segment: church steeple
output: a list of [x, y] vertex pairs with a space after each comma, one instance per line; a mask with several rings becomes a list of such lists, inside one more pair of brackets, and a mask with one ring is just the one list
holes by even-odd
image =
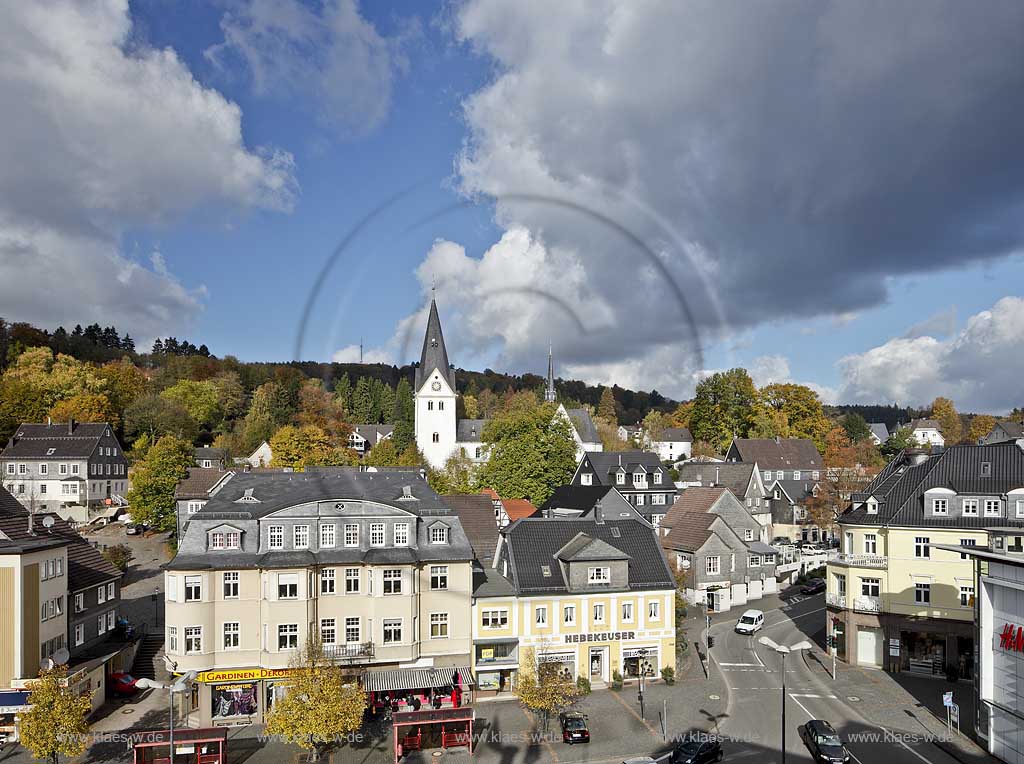
[[556, 398], [556, 394], [554, 382], [553, 357], [552, 347], [549, 343], [549, 352], [547, 378], [547, 382], [545, 392], [545, 402], [555, 402]]
[[432, 297], [419, 365], [416, 369], [415, 378], [415, 389], [419, 391], [434, 369], [438, 369], [449, 384], [452, 390], [455, 390], [454, 371], [451, 369], [447, 354], [435, 299]]

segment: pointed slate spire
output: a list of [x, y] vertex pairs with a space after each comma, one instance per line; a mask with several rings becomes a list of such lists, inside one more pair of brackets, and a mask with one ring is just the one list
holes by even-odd
[[555, 402], [556, 398], [556, 394], [554, 382], [553, 359], [552, 347], [549, 343], [549, 352], [547, 378], [547, 383], [545, 391], [545, 402]]
[[455, 391], [455, 383], [454, 372], [450, 366], [446, 350], [439, 317], [435, 299], [432, 297], [426, 330], [419, 364], [416, 370], [415, 379], [415, 390], [419, 391], [434, 369], [438, 369], [446, 379], [451, 388]]

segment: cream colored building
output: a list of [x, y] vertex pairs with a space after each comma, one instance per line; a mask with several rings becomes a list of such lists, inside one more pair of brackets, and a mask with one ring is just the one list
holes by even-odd
[[429, 487], [420, 470], [373, 472], [350, 468], [326, 468], [299, 473], [252, 473], [239, 475], [219, 488], [200, 511], [189, 516], [178, 555], [165, 567], [166, 653], [178, 672], [200, 671], [190, 714], [196, 724], [237, 724], [262, 720], [290, 666], [310, 635], [318, 635], [328, 655], [359, 676], [367, 689], [418, 689], [423, 670], [439, 669], [442, 677], [459, 668], [467, 679], [471, 644], [470, 604], [472, 552], [458, 518]]
[[828, 633], [833, 636], [838, 657], [859, 665], [930, 674], [945, 674], [950, 666], [961, 676], [973, 676], [975, 649], [974, 612], [975, 588], [973, 563], [965, 556], [935, 546], [986, 546], [989, 542], [988, 527], [1024, 525], [1024, 451], [1013, 443], [992, 446], [955, 446], [935, 455], [908, 451], [896, 457], [862, 493], [854, 494], [851, 508], [840, 517], [841, 552], [828, 562]]

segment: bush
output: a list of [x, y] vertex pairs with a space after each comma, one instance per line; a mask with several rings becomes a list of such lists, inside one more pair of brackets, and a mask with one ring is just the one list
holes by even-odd
[[581, 696], [585, 696], [591, 694], [592, 690], [590, 680], [582, 675], [577, 677], [576, 684], [577, 690]]
[[612, 676], [612, 680], [611, 689], [616, 691], [620, 691], [623, 687], [623, 676], [618, 670], [614, 670]]
[[127, 544], [119, 544], [108, 547], [101, 552], [102, 556], [115, 567], [122, 572], [126, 571], [133, 557], [133, 553]]
[[675, 676], [675, 672], [674, 668], [670, 666], [667, 666], [661, 669], [661, 676], [665, 683], [670, 685], [674, 684]]

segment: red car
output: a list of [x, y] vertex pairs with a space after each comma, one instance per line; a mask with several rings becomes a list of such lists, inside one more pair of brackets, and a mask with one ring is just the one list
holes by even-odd
[[136, 679], [129, 674], [122, 672], [115, 672], [108, 677], [108, 690], [111, 694], [121, 696], [131, 696], [138, 692], [136, 685]]

